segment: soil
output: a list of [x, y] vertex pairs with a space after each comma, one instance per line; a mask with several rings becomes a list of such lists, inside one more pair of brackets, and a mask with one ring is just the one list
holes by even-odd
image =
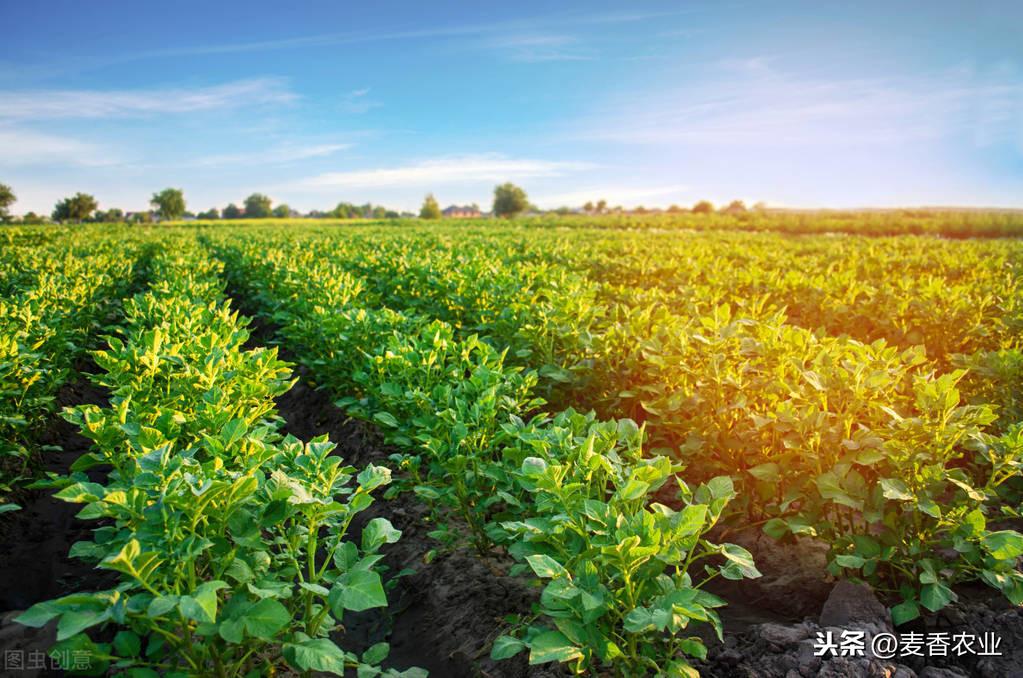
[[[345, 631], [335, 639], [349, 651], [361, 652], [377, 642], [390, 642], [391, 652], [383, 666], [400, 670], [416, 666], [429, 670], [431, 676], [451, 678], [482, 676], [489, 678], [551, 677], [565, 675], [557, 668], [529, 667], [524, 654], [511, 660], [496, 662], [488, 658], [492, 641], [506, 629], [503, 617], [512, 613], [528, 614], [540, 591], [526, 579], [505, 575], [512, 561], [498, 558], [481, 559], [476, 554], [460, 550], [444, 552], [440, 543], [426, 534], [434, 528], [428, 508], [412, 494], [404, 493], [391, 500], [380, 499], [357, 517], [350, 530], [350, 537], [358, 541], [362, 527], [374, 517], [385, 517], [403, 534], [399, 542], [383, 547], [389, 602], [387, 610], [374, 610], [345, 617]], [[369, 463], [388, 465], [387, 457], [393, 453], [369, 424], [348, 418], [326, 393], [310, 386], [305, 368], [298, 366], [299, 382], [276, 401], [284, 432], [306, 440], [326, 433], [347, 463], [360, 468]], [[252, 341], [263, 339], [266, 331], [256, 331]], [[281, 359], [294, 360], [292, 355], [282, 350]], [[427, 553], [437, 553], [429, 563]]]
[[[25, 627], [12, 621], [17, 614], [36, 603], [80, 591], [108, 589], [117, 582], [116, 573], [97, 569], [87, 562], [69, 557], [69, 550], [75, 542], [89, 539], [98, 522], [78, 520], [75, 516], [82, 507], [55, 499], [49, 490], [30, 490], [21, 499], [22, 510], [4, 514], [0, 523], [0, 657], [9, 651], [26, 653], [47, 651], [56, 640], [53, 625], [38, 629]], [[43, 453], [43, 471], [68, 474], [71, 464], [90, 447], [90, 441], [78, 433], [77, 427], [60, 417], [59, 409], [84, 404], [106, 405], [108, 393], [82, 377], [61, 387], [57, 397], [58, 409], [50, 426], [39, 439], [40, 446], [60, 446], [59, 450], [47, 448]], [[15, 674], [21, 678], [39, 675], [60, 675], [55, 672], [24, 670]], [[102, 470], [94, 469], [90, 473], [93, 480], [101, 480]], [[82, 372], [94, 372], [97, 367], [86, 365]]]

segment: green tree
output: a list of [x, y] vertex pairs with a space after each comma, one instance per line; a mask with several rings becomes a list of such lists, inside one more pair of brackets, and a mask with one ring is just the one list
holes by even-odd
[[682, 208], [675, 204], [673, 204], [668, 207], [666, 211], [669, 213], [674, 214], [680, 213], [684, 211]]
[[385, 207], [381, 206], [376, 206], [372, 208], [371, 217], [378, 220], [387, 218], [387, 211]]
[[118, 208], [112, 208], [108, 210], [97, 212], [96, 217], [96, 222], [109, 223], [119, 223], [125, 221], [125, 216], [124, 211]]
[[238, 219], [242, 217], [243, 213], [241, 209], [236, 205], [234, 203], [230, 203], [223, 211], [222, 215], [224, 219]]
[[714, 206], [710, 201], [702, 200], [697, 202], [692, 209], [692, 212], [698, 214], [708, 214], [714, 212]]
[[732, 200], [726, 208], [724, 208], [723, 212], [731, 214], [736, 213], [743, 213], [747, 211], [747, 208], [743, 200]]
[[5, 184], [0, 184], [0, 218], [6, 218], [8, 214], [8, 209], [16, 201], [16, 197], [11, 187]]
[[359, 208], [353, 204], [342, 201], [335, 208], [332, 213], [332, 216], [342, 219], [359, 218]]
[[42, 216], [30, 211], [24, 215], [22, 219], [22, 223], [27, 224], [41, 224], [46, 222], [46, 217]]
[[180, 219], [186, 211], [186, 205], [182, 189], [171, 188], [167, 188], [157, 193], [154, 193], [149, 203], [158, 211], [161, 218], [165, 220], [173, 220]]
[[493, 211], [496, 217], [512, 217], [528, 209], [530, 205], [526, 192], [521, 188], [509, 182], [495, 187], [494, 192]]
[[420, 219], [439, 219], [441, 216], [441, 211], [438, 203], [433, 194], [428, 194], [425, 198], [419, 214]]
[[595, 208], [593, 201], [588, 201], [582, 206], [583, 212], [589, 213], [593, 212]]
[[220, 211], [215, 207], [214, 207], [204, 212], [200, 212], [197, 216], [198, 219], [203, 220], [216, 220], [220, 218]]
[[607, 210], [607, 200], [601, 199], [596, 203], [595, 210], [598, 214], [603, 213]]
[[79, 192], [73, 196], [62, 200], [56, 204], [53, 214], [53, 219], [59, 221], [73, 221], [79, 223], [87, 218], [97, 209], [98, 204], [95, 198], [91, 195]]
[[266, 218], [271, 216], [272, 212], [272, 200], [268, 196], [258, 193], [254, 193], [245, 199], [244, 208], [244, 216], [247, 218]]
[[273, 216], [279, 218], [287, 218], [291, 216], [291, 208], [286, 204], [281, 204], [273, 209]]

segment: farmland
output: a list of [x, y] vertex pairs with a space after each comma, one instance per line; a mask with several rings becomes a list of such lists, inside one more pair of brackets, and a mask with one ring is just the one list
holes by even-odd
[[[554, 217], [518, 222], [320, 224], [270, 220], [242, 225], [23, 227], [0, 230], [0, 471], [0, 529], [9, 541], [33, 532], [66, 529], [64, 579], [36, 593], [16, 580], [32, 577], [33, 550], [21, 547], [4, 566], [4, 606], [23, 627], [53, 631], [58, 654], [89, 657], [91, 674], [224, 676], [321, 672], [365, 676], [752, 675], [880, 670], [843, 658], [796, 661], [797, 646], [827, 625], [816, 621], [836, 581], [864, 582], [898, 631], [1004, 631], [1004, 658], [930, 657], [927, 662], [984, 675], [1013, 675], [1021, 648], [1023, 404], [1023, 244], [1017, 216], [844, 216]], [[96, 402], [76, 397], [87, 384]]]

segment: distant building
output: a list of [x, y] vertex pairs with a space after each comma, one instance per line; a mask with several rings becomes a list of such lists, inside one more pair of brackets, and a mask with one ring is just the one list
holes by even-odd
[[442, 216], [449, 218], [474, 218], [482, 216], [480, 210], [475, 206], [462, 206], [452, 205], [442, 211]]

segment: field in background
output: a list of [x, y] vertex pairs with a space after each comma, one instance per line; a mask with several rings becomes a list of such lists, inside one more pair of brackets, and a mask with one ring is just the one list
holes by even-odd
[[[45, 454], [38, 437], [56, 415], [58, 390], [79, 376], [90, 350], [105, 348], [89, 369], [112, 395], [109, 408], [80, 407], [71, 418], [94, 443], [95, 462], [117, 470], [100, 484], [81, 475], [54, 484], [61, 496], [120, 527], [78, 552], [118, 572], [127, 595], [167, 597], [201, 589], [205, 614], [181, 602], [182, 617], [169, 619], [139, 607], [133, 634], [219, 629], [201, 648], [165, 647], [164, 661], [219, 661], [240, 647], [300, 668], [315, 667], [316, 638], [347, 644], [324, 618], [380, 605], [377, 574], [351, 577], [356, 560], [318, 562], [315, 548], [281, 542], [261, 550], [260, 535], [208, 517], [221, 498], [199, 508], [171, 502], [213, 546], [197, 550], [174, 523], [141, 510], [159, 494], [152, 473], [189, 496], [252, 477], [252, 487], [226, 507], [249, 513], [280, 539], [306, 519], [320, 522], [338, 550], [345, 531], [310, 507], [344, 493], [323, 479], [327, 451], [281, 438], [273, 400], [287, 390], [287, 370], [272, 351], [246, 344], [245, 315], [257, 318], [266, 344], [280, 345], [347, 414], [378, 429], [393, 452], [385, 462], [396, 478], [383, 503], [408, 494], [427, 506], [438, 550], [470, 548], [480, 557], [506, 559], [510, 573], [544, 581], [538, 612], [489, 639], [493, 661], [563, 662], [582, 670], [645, 666], [682, 676], [707, 655], [706, 641], [682, 631], [704, 623], [720, 630], [718, 581], [759, 577], [753, 553], [727, 539], [750, 526], [783, 544], [807, 537], [826, 545], [829, 576], [869, 581], [898, 624], [918, 621], [956, 601], [956, 588], [978, 580], [1023, 604], [1023, 576], [1016, 567], [1023, 445], [1023, 239], [1023, 216], [1009, 213], [750, 214], [541, 216], [508, 222], [480, 220], [357, 222], [258, 220], [203, 225], [25, 227], [1, 230], [0, 415], [5, 440], [2, 488], [10, 508], [23, 500]], [[61, 640], [87, 646], [84, 629], [112, 622], [114, 601], [96, 595], [88, 623]], [[247, 633], [237, 599], [273, 615], [266, 628]], [[379, 543], [362, 539], [365, 572], [374, 572], [374, 551], [397, 537], [378, 523]], [[325, 571], [306, 578], [287, 561], [296, 552]], [[225, 548], [244, 562], [249, 574], [222, 571]], [[57, 606], [30, 616], [32, 622], [83, 611]], [[188, 482], [166, 462], [176, 455], [189, 459]], [[303, 514], [265, 508], [290, 496]], [[272, 606], [271, 583], [297, 594]], [[367, 492], [384, 482], [368, 471], [357, 480]], [[377, 665], [379, 652], [341, 662]], [[142, 575], [148, 553], [163, 571]], [[274, 552], [265, 568], [259, 550]]]

